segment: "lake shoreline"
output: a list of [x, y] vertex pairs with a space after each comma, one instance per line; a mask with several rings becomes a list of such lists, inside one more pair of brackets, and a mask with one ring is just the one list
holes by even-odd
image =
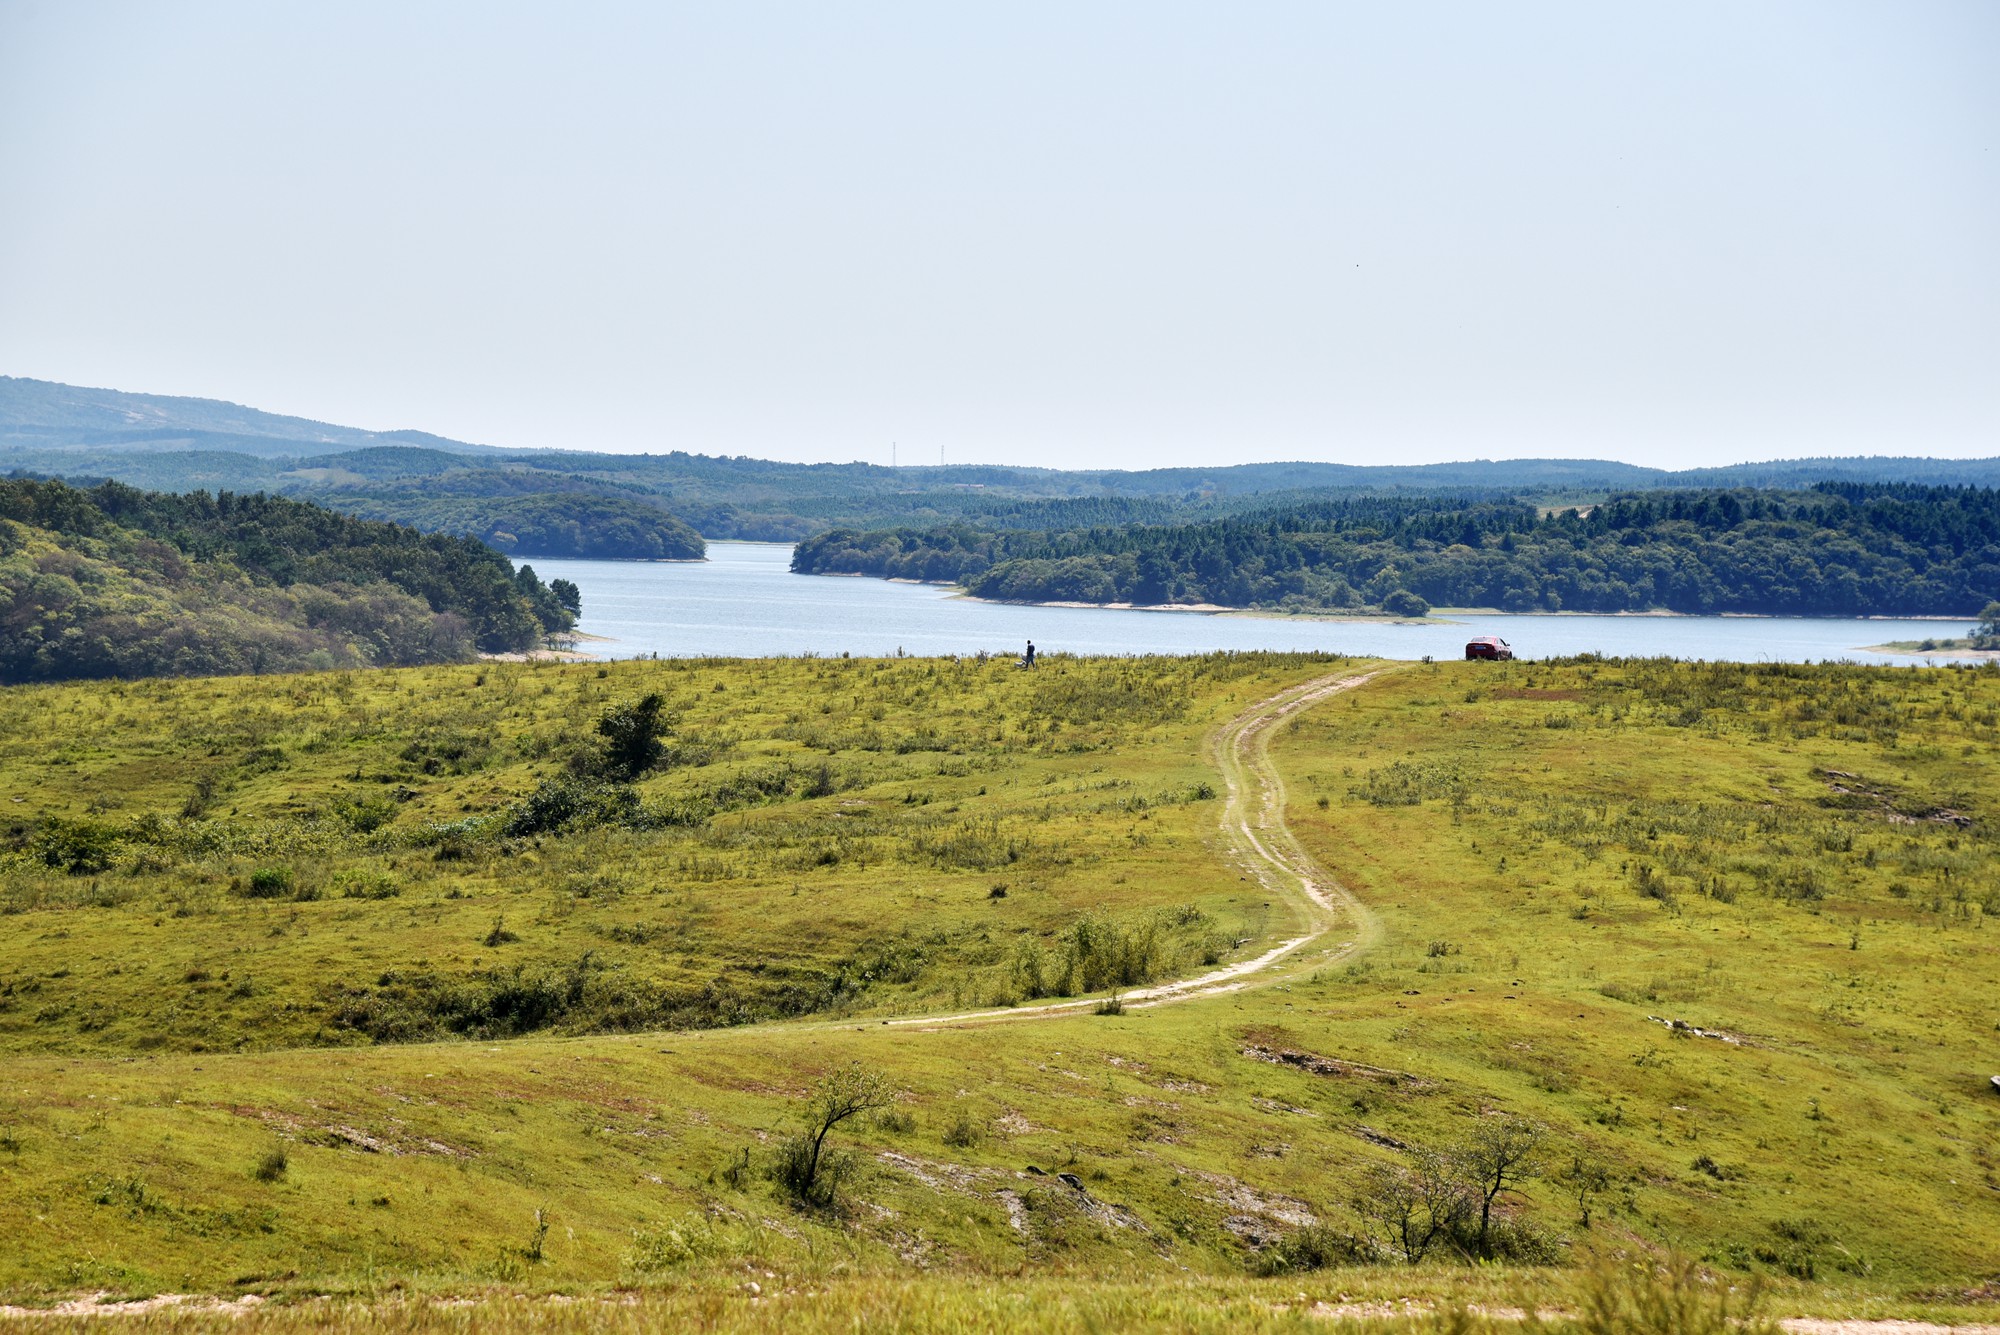
[[[857, 656], [1015, 654], [1030, 639], [1046, 654], [1112, 655], [1312, 652], [1416, 661], [1460, 658], [1467, 640], [1488, 634], [1506, 638], [1522, 661], [1590, 654], [1742, 662], [1844, 661], [1920, 666], [1931, 657], [1860, 649], [1877, 641], [1921, 642], [1962, 631], [1966, 621], [1898, 619], [1741, 617], [1579, 612], [1498, 614], [1443, 607], [1422, 618], [1400, 618], [1336, 608], [1297, 611], [1176, 604], [1125, 608], [1017, 603], [965, 596], [954, 583], [851, 574], [817, 580], [794, 577], [787, 544], [715, 542], [707, 562], [560, 561], [536, 568], [545, 578], [568, 577], [584, 592], [583, 631], [609, 637], [609, 643], [579, 643], [602, 659], [641, 657]], [[1184, 615], [1133, 615], [1147, 609]]]
[[1991, 649], [1970, 647], [1962, 640], [1948, 640], [1926, 649], [1921, 641], [1901, 641], [1866, 647], [1864, 651], [1871, 652], [1968, 661], [2000, 661], [2000, 648]]
[[[1871, 615], [1856, 617], [1831, 616], [1817, 617], [1744, 612], [1686, 613], [1663, 609], [1610, 611], [1548, 610], [1513, 612], [1490, 608], [1435, 607], [1421, 617], [1329, 609], [1325, 611], [1242, 607], [1205, 603], [1140, 604], [1123, 602], [1099, 603], [1071, 600], [996, 599], [972, 594], [952, 582], [871, 576], [856, 572], [829, 572], [834, 578], [877, 578], [886, 582], [954, 589], [952, 599], [997, 606], [1038, 607], [1142, 612], [1183, 612], [1212, 616], [1383, 625], [1452, 625], [1467, 617], [1576, 618], [1604, 618], [1676, 620], [1717, 619], [1751, 621], [1805, 620], [1844, 623], [1933, 621], [1941, 623], [1963, 623], [1964, 617]], [[1916, 652], [1898, 647], [1870, 651], [1891, 652]]]

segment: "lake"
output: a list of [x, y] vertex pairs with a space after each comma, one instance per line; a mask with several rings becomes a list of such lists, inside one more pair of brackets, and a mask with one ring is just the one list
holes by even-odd
[[707, 562], [663, 563], [544, 559], [529, 561], [543, 579], [569, 578], [583, 593], [582, 632], [605, 639], [584, 647], [607, 657], [688, 656], [881, 655], [1018, 654], [1030, 638], [1042, 652], [1099, 655], [1200, 653], [1217, 650], [1316, 650], [1401, 659], [1461, 657], [1465, 640], [1476, 635], [1500, 635], [1525, 659], [1592, 652], [1615, 656], [1652, 655], [1727, 661], [1823, 661], [1914, 664], [1928, 661], [1922, 656], [1869, 653], [1866, 645], [1964, 634], [1972, 622], [1797, 618], [1469, 615], [1419, 625], [984, 603], [953, 595], [948, 588], [861, 578], [793, 575], [790, 545], [711, 542]]

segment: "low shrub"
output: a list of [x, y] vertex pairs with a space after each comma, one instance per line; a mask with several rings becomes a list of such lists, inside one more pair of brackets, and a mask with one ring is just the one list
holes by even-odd
[[283, 898], [291, 892], [293, 881], [292, 874], [289, 869], [280, 867], [266, 867], [255, 869], [240, 892], [245, 898], [260, 899]]
[[74, 875], [94, 874], [109, 870], [116, 856], [122, 836], [116, 829], [103, 823], [51, 817], [42, 822], [33, 839], [32, 851], [45, 865]]
[[1292, 1231], [1255, 1255], [1251, 1266], [1256, 1273], [1268, 1276], [1305, 1272], [1350, 1265], [1373, 1264], [1383, 1260], [1381, 1248], [1372, 1239], [1322, 1223], [1313, 1223]]
[[546, 780], [508, 815], [502, 832], [511, 837], [558, 833], [604, 825], [644, 825], [645, 810], [636, 793], [626, 785], [566, 776]]
[[640, 1279], [655, 1277], [716, 1256], [723, 1246], [723, 1234], [707, 1215], [691, 1213], [658, 1226], [634, 1231], [631, 1245], [625, 1255], [623, 1268], [628, 1275]]

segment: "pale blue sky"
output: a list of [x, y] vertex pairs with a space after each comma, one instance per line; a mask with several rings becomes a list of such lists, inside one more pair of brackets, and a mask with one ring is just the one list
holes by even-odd
[[0, 3], [0, 373], [219, 398], [366, 427], [416, 427], [493, 444], [741, 453], [792, 459], [953, 460], [1108, 467], [1292, 458], [1375, 462], [1554, 454], [1680, 465], [1823, 453], [2000, 454], [2000, 3], [1397, 3], [617, 4]]

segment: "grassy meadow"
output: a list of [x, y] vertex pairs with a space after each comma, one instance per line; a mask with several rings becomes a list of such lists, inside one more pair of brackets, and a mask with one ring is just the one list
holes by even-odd
[[[1398, 665], [1295, 716], [1269, 743], [1295, 836], [1380, 922], [1376, 943], [1335, 961], [1341, 927], [1255, 985], [1185, 1002], [976, 1024], [901, 1020], [1122, 988], [1253, 956], [1306, 918], [1220, 840], [1223, 784], [1206, 738], [1259, 699], [1364, 664], [1243, 656], [1008, 665], [931, 659], [543, 664], [17, 689], [0, 693], [0, 791], [9, 810], [0, 928], [0, 1294], [35, 1305], [77, 1294], [269, 1294], [255, 1315], [160, 1313], [133, 1322], [280, 1329], [394, 1317], [414, 1329], [616, 1325], [913, 1329], [1304, 1328], [1330, 1314], [1400, 1328], [1400, 1299], [1590, 1306], [1579, 1279], [1593, 1259], [1678, 1252], [1788, 1313], [1992, 1318], [2000, 1245], [2000, 959], [1992, 830], [2000, 672], [1591, 663]], [[1384, 1201], [1503, 1123], [1535, 1129], [1527, 1171], [1495, 1194], [1488, 1263], [1399, 1259]], [[789, 1205], [769, 1171], [817, 1081], [855, 1065], [885, 1077], [894, 1099], [838, 1127], [844, 1189], [830, 1211]], [[668, 703], [670, 766], [611, 790], [587, 777], [601, 712], [653, 691]], [[492, 1296], [578, 1295], [587, 1308]]]
[[[2000, 671], [1586, 662], [1559, 666], [1448, 664], [1407, 669], [1301, 719], [1277, 751], [1291, 785], [1290, 820], [1301, 841], [1384, 919], [1386, 944], [1319, 989], [1289, 1033], [1365, 1061], [1396, 1061], [1492, 1105], [1528, 1110], [1557, 1130], [1577, 1189], [1603, 1168], [1594, 1230], [1680, 1246], [1719, 1266], [1918, 1286], [2000, 1267], [2000, 1101], [1987, 1079], [2000, 1070], [2000, 885], [1995, 856], [2000, 811]], [[1428, 1128], [1383, 1109], [1379, 1125], [1413, 1140]]]
[[[0, 1050], [99, 1054], [230, 1050], [724, 1025], [776, 1018], [979, 1006], [1138, 982], [1222, 957], [1267, 931], [1266, 895], [1214, 876], [1201, 842], [1215, 822], [1215, 770], [1201, 757], [1203, 736], [1227, 711], [1329, 667], [1322, 660], [1215, 658], [1142, 663], [1053, 661], [1030, 675], [997, 661], [800, 659], [743, 663], [493, 664], [430, 670], [25, 688], [0, 694], [0, 919], [12, 928], [0, 968]], [[601, 749], [592, 724], [607, 707], [656, 691], [671, 721], [666, 765], [628, 788], [576, 777], [577, 762]]]

